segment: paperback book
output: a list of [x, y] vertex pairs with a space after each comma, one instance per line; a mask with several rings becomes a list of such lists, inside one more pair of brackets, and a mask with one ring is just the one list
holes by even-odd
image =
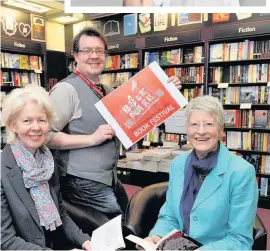
[[143, 248], [147, 251], [160, 250], [195, 250], [202, 246], [202, 244], [194, 239], [183, 233], [175, 229], [170, 232], [170, 233], [166, 235], [156, 244], [154, 244], [143, 239], [139, 237], [132, 235], [127, 236], [126, 239], [133, 242], [137, 244]]

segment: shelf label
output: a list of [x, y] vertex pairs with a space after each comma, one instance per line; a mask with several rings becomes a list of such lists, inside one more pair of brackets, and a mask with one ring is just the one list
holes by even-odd
[[40, 74], [42, 73], [42, 71], [37, 69], [35, 69], [34, 72]]
[[133, 38], [132, 40], [128, 39], [124, 40], [124, 39], [120, 41], [110, 42], [108, 44], [108, 49], [107, 47], [108, 52], [112, 51], [125, 50], [130, 50], [135, 49], [135, 41]]
[[265, 20], [264, 22], [252, 22], [237, 24], [233, 25], [219, 26], [214, 27], [214, 38], [223, 38], [239, 36], [250, 35], [261, 34], [270, 32], [270, 22]]
[[227, 83], [219, 83], [218, 86], [218, 88], [228, 88], [229, 84]]
[[268, 82], [267, 85], [267, 87], [270, 87], [270, 82]]
[[184, 31], [180, 33], [171, 34], [155, 36], [147, 37], [145, 37], [145, 46], [147, 47], [164, 45], [165, 44], [174, 44], [186, 42], [196, 41], [200, 41], [200, 39], [201, 35], [199, 30], [196, 30], [192, 31]]
[[251, 109], [252, 103], [242, 103], [244, 104], [240, 104], [240, 109]]
[[141, 145], [146, 146], [150, 146], [151, 142], [149, 141], [143, 141], [143, 144]]

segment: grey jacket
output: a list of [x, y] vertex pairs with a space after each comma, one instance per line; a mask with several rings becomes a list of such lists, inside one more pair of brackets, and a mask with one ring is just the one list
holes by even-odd
[[[29, 190], [25, 188], [23, 181], [22, 172], [18, 166], [13, 154], [9, 145], [7, 145], [1, 154], [1, 249], [24, 250], [39, 250], [48, 249], [45, 245], [45, 234], [43, 229], [40, 224], [39, 218], [33, 201], [30, 194]], [[60, 228], [66, 238], [79, 247], [82, 245], [85, 240], [90, 240], [90, 237], [82, 232], [66, 213], [60, 192], [60, 188], [58, 180], [58, 176], [55, 172], [49, 182], [50, 192], [53, 200], [59, 212], [62, 221], [62, 225]]]

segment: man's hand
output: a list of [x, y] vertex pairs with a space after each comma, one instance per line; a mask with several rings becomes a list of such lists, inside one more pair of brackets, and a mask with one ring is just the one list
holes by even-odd
[[92, 250], [91, 246], [91, 242], [88, 240], [86, 241], [82, 244], [82, 248], [85, 250], [90, 251], [88, 250]]
[[172, 76], [168, 79], [168, 83], [172, 83], [180, 90], [182, 87], [180, 79], [176, 76]]
[[[152, 244], [157, 244], [158, 242], [161, 238], [161, 237], [157, 235], [152, 235], [154, 236], [146, 237], [144, 240], [146, 241], [154, 243]], [[136, 248], [138, 249], [142, 249], [141, 246], [140, 247], [137, 243]]]
[[96, 131], [90, 136], [92, 137], [94, 144], [92, 145], [98, 145], [102, 143], [106, 140], [108, 139], [112, 139], [115, 135], [115, 131], [114, 130], [111, 126], [112, 125], [105, 124], [104, 125], [100, 125]]

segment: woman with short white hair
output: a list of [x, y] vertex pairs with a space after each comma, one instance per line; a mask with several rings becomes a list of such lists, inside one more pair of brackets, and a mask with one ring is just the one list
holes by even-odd
[[[57, 248], [61, 248], [70, 243], [74, 247], [83, 248], [90, 251], [90, 237], [82, 232], [66, 213], [60, 193], [60, 189], [57, 174], [54, 173], [54, 161], [50, 150], [44, 145], [50, 125], [54, 117], [53, 108], [47, 92], [42, 87], [31, 85], [22, 88], [14, 90], [4, 99], [2, 117], [8, 134], [7, 143], [1, 154], [1, 250], [31, 250]], [[63, 235], [65, 239], [61, 239]]]
[[187, 133], [189, 141], [193, 147], [193, 151], [176, 157], [173, 161], [170, 170], [169, 187], [167, 193], [166, 200], [160, 211], [158, 219], [147, 240], [156, 243], [164, 236], [175, 228], [182, 231], [203, 244], [200, 250], [251, 250], [253, 242], [253, 224], [256, 214], [258, 195], [258, 189], [256, 180], [255, 169], [252, 165], [242, 158], [230, 152], [220, 141], [223, 135], [224, 121], [224, 113], [222, 105], [217, 98], [210, 96], [195, 97], [186, 107], [187, 127]]

